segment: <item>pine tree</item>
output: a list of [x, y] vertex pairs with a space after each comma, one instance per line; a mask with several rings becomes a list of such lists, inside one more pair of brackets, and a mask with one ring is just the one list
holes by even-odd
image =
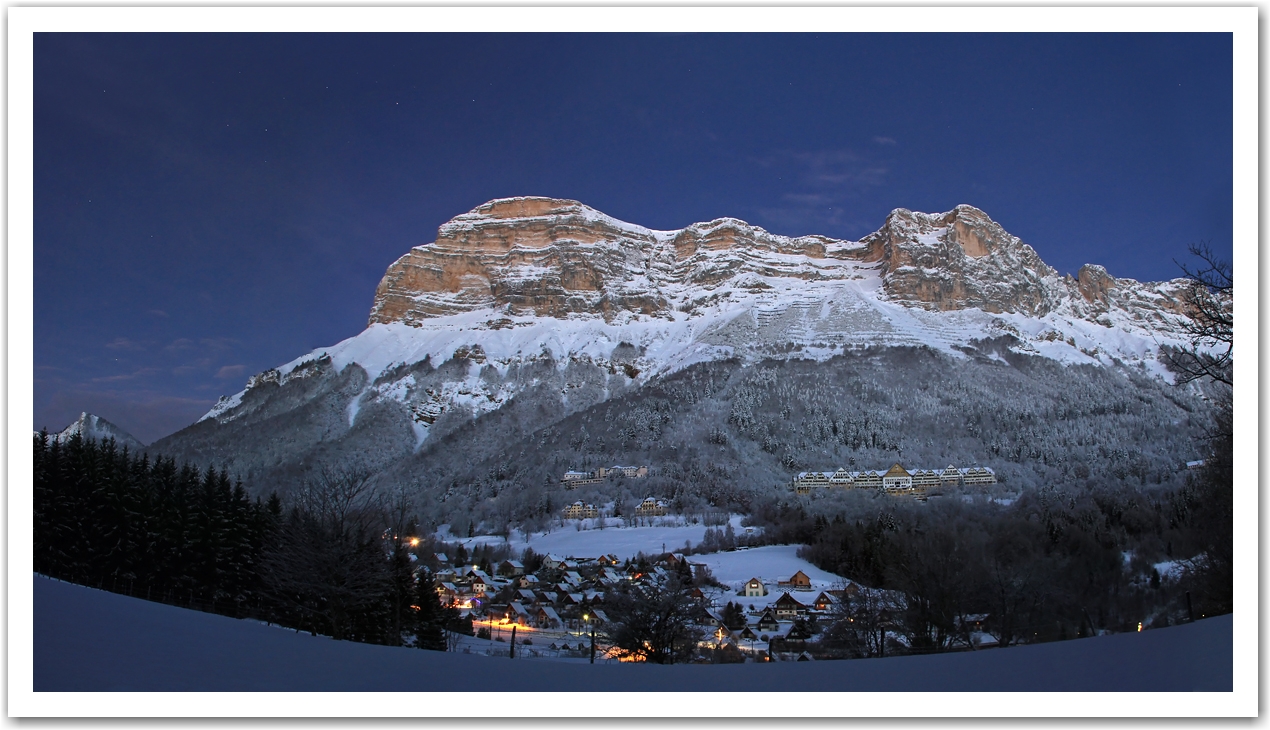
[[442, 651], [447, 650], [446, 633], [446, 625], [458, 615], [454, 608], [442, 607], [432, 574], [425, 569], [421, 569], [415, 582], [414, 624], [415, 645], [422, 649]]

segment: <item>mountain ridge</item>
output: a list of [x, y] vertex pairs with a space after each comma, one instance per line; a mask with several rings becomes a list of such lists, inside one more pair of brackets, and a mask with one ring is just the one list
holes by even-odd
[[[551, 482], [555, 471], [582, 465], [593, 442], [611, 459], [636, 452], [660, 460], [713, 451], [715, 438], [737, 450], [717, 466], [734, 474], [748, 462], [742, 483], [709, 487], [715, 499], [736, 500], [780, 482], [783, 473], [845, 456], [864, 442], [838, 434], [868, 431], [868, 459], [939, 451], [913, 441], [893, 414], [868, 414], [863, 426], [835, 405], [807, 401], [799, 413], [817, 423], [818, 441], [748, 413], [752, 405], [719, 402], [716, 415], [683, 432], [683, 456], [628, 436], [646, 427], [668, 433], [668, 418], [695, 418], [675, 403], [698, 397], [679, 384], [672, 398], [653, 395], [667, 378], [727, 382], [728, 396], [785, 414], [764, 392], [778, 389], [799, 400], [820, 387], [819, 366], [846, 404], [872, 408], [908, 401], [906, 378], [945, 379], [963, 404], [940, 417], [960, 420], [980, 411], [990, 394], [973, 381], [1008, 383], [1012, 392], [1045, 391], [1053, 417], [1102, 418], [1065, 402], [1086, 373], [1062, 371], [1072, 366], [1108, 372], [1090, 398], [1115, 399], [1114, 413], [1141, 413], [1138, 434], [1157, 433], [1159, 418], [1191, 429], [1190, 412], [1203, 407], [1199, 392], [1166, 396], [1172, 377], [1159, 355], [1162, 346], [1186, 344], [1185, 280], [1142, 284], [1089, 265], [1075, 277], [1059, 275], [1028, 246], [971, 205], [933, 214], [896, 209], [880, 230], [853, 243], [820, 236], [782, 237], [730, 217], [664, 232], [624, 223], [574, 201], [540, 198], [494, 200], [441, 226], [435, 243], [413, 248], [388, 268], [378, 288], [365, 331], [253, 376], [242, 391], [222, 399], [198, 422], [151, 447], [198, 463], [232, 467], [255, 489], [297, 483], [317, 464], [351, 459], [367, 462], [384, 480], [410, 485], [443, 501], [456, 495], [499, 494], [512, 474], [516, 493]], [[1033, 453], [967, 421], [958, 457], [992, 466]], [[1068, 457], [1046, 452], [1047, 464], [997, 469], [1023, 486], [1066, 473]], [[787, 371], [796, 381], [748, 383], [747, 367], [782, 362], [816, 365]], [[549, 447], [560, 455], [509, 471], [500, 452]], [[641, 413], [629, 428], [615, 430], [580, 424], [599, 413], [608, 421]], [[1086, 455], [1083, 438], [1060, 430], [1067, 450], [1102, 464], [1108, 454]], [[1025, 399], [999, 405], [1026, 424], [1039, 417]], [[1173, 478], [1167, 468], [1136, 465], [1133, 474], [1152, 480]], [[701, 485], [723, 477], [701, 465], [683, 470]], [[1176, 401], [1141, 411], [1134, 398]], [[1158, 459], [1165, 453], [1144, 442], [1141, 458]], [[1002, 367], [1020, 371], [1014, 381], [994, 373]], [[1169, 449], [1190, 452], [1182, 433]], [[858, 388], [838, 381], [853, 376], [867, 379]], [[944, 409], [948, 398], [931, 400], [924, 408]], [[1027, 367], [1032, 359], [1059, 367]], [[665, 402], [649, 412], [648, 398]]]

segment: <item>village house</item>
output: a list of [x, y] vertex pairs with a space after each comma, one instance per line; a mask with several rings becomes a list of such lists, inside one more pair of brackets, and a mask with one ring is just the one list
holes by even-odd
[[786, 580], [778, 580], [778, 587], [783, 588], [791, 588], [795, 590], [811, 590], [811, 581], [809, 577], [800, 570]]
[[641, 517], [652, 516], [663, 516], [667, 514], [667, 505], [662, 501], [650, 496], [644, 499], [636, 509], [636, 515]]
[[563, 511], [563, 517], [566, 519], [582, 519], [597, 518], [599, 515], [599, 511], [594, 505], [586, 504], [579, 500], [568, 506]]
[[806, 613], [807, 607], [795, 599], [787, 592], [781, 595], [772, 606], [778, 619], [792, 619], [798, 616]]
[[615, 466], [610, 468], [609, 472], [625, 478], [643, 478], [648, 476], [648, 466]]
[[507, 622], [516, 623], [522, 626], [526, 626], [530, 625], [532, 618], [529, 612], [523, 605], [518, 602], [513, 602], [508, 605], [506, 617]]
[[517, 560], [512, 560], [508, 559], [499, 564], [496, 571], [498, 575], [509, 577], [516, 577], [524, 574], [524, 564]]
[[472, 569], [464, 576], [469, 582], [469, 588], [472, 593], [476, 595], [482, 595], [487, 592], [494, 582], [480, 570]]
[[776, 615], [770, 607], [763, 611], [756, 623], [755, 628], [760, 632], [772, 632], [779, 629], [779, 623]]
[[746, 597], [761, 597], [767, 595], [767, 590], [763, 582], [757, 578], [752, 578], [744, 584], [741, 594]]
[[592, 472], [571, 471], [567, 471], [562, 475], [561, 482], [567, 489], [573, 489], [583, 485], [600, 483], [603, 482], [607, 474], [606, 468], [600, 468]]
[[567, 489], [573, 489], [583, 485], [600, 483], [610, 477], [635, 478], [645, 478], [648, 474], [648, 466], [620, 466], [601, 467], [593, 471], [586, 472], [570, 470], [563, 474], [560, 481]]
[[516, 583], [517, 587], [532, 589], [536, 587], [539, 581], [536, 575], [530, 574], [518, 576]]
[[442, 606], [449, 606], [457, 604], [460, 591], [453, 583], [445, 582], [437, 585], [436, 590]]
[[546, 606], [539, 606], [535, 618], [537, 628], [552, 629], [563, 627], [563, 622], [558, 614], [553, 608]]
[[827, 593], [822, 591], [817, 597], [813, 603], [813, 607], [818, 611], [828, 611], [839, 602], [837, 599]]

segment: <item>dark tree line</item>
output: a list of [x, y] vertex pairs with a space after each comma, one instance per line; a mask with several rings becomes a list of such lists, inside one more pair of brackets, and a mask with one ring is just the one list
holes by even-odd
[[[1025, 493], [1011, 505], [944, 499], [925, 505], [890, 502], [868, 514], [805, 517], [790, 513], [784, 529], [802, 533], [808, 544], [799, 553], [818, 566], [850, 578], [866, 588], [844, 598], [838, 623], [830, 632], [827, 643], [853, 656], [882, 656], [901, 651], [916, 653], [973, 648], [972, 633], [991, 634], [1000, 646], [1087, 636], [1103, 631], [1121, 632], [1167, 625], [1232, 611], [1229, 506], [1223, 503], [1210, 471], [1203, 471], [1185, 489], [1150, 493], [1134, 490], [1094, 492], [1045, 489]], [[1157, 564], [1171, 565], [1163, 578]], [[887, 635], [904, 639], [888, 646]]]
[[76, 435], [62, 443], [43, 433], [34, 438], [34, 571], [51, 577], [140, 597], [240, 617], [253, 617], [339, 639], [446, 650], [448, 631], [460, 630], [455, 610], [441, 607], [432, 577], [414, 551], [430, 548], [413, 537], [415, 519], [408, 501], [385, 499], [370, 487], [369, 473], [357, 468], [320, 468], [285, 502], [276, 495], [252, 499], [226, 471], [177, 465], [173, 459], [128, 453], [110, 440], [99, 442]]

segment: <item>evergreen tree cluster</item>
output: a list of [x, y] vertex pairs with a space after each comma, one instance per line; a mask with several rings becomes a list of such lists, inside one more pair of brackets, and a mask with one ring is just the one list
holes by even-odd
[[[974, 632], [988, 633], [1002, 646], [1169, 625], [1232, 611], [1229, 478], [1211, 466], [1193, 475], [1182, 489], [1064, 489], [1049, 487], [1024, 493], [1010, 505], [987, 500], [939, 499], [926, 504], [877, 498], [843, 501], [837, 514], [809, 513], [799, 504], [763, 516], [774, 539], [806, 543], [799, 554], [814, 564], [867, 587], [843, 600], [841, 619], [830, 636], [852, 657], [970, 648]], [[904, 636], [903, 643], [887, 647], [885, 636]]]
[[34, 440], [34, 571], [48, 576], [138, 597], [239, 617], [252, 617], [334, 638], [444, 650], [453, 631], [472, 632], [459, 621], [455, 609], [441, 606], [433, 577], [418, 557], [433, 544], [412, 537], [415, 521], [406, 503], [390, 504], [369, 487], [366, 473], [355, 469], [323, 469], [285, 502], [276, 495], [254, 499], [225, 471], [177, 464], [173, 459], [130, 453], [111, 440], [100, 442], [76, 435], [62, 442], [41, 432]]
[[154, 459], [118, 449], [113, 439], [101, 443], [75, 435], [63, 443], [43, 433], [34, 439], [34, 571], [73, 582], [146, 595], [211, 605], [231, 615], [259, 602], [262, 589], [259, 572], [260, 560], [269, 536], [275, 530], [281, 506], [275, 496], [266, 504], [249, 498], [241, 484], [232, 483], [227, 473], [211, 468], [204, 471], [163, 458]]

